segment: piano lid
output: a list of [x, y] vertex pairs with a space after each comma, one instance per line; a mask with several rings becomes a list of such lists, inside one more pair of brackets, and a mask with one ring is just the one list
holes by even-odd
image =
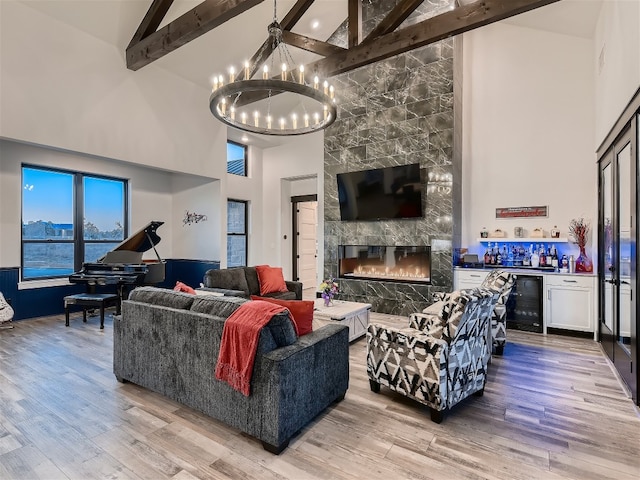
[[[161, 221], [151, 221], [144, 227], [126, 239], [111, 251], [123, 250], [143, 253], [153, 248], [155, 251], [155, 246], [159, 243], [161, 239], [156, 232], [157, 228], [165, 223]], [[103, 257], [97, 261], [101, 262], [106, 258]]]

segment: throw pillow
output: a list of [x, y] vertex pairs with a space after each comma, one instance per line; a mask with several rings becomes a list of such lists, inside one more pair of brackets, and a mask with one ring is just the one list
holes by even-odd
[[195, 289], [183, 283], [184, 282], [177, 281], [177, 282], [173, 290], [175, 291], [179, 291], [191, 294], [196, 294]]
[[260, 295], [264, 295], [269, 293], [282, 292], [287, 292], [288, 290], [286, 285], [281, 267], [273, 267], [266, 265], [255, 266], [260, 286]]
[[267, 297], [251, 296], [251, 300], [262, 300], [286, 307], [289, 311], [292, 317], [298, 336], [302, 336], [312, 332], [312, 327], [314, 306], [314, 302], [310, 300], [284, 300]]

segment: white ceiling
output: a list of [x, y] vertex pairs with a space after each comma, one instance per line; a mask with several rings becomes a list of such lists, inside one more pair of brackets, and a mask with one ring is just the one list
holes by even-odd
[[[154, 62], [155, 67], [162, 68], [199, 85], [210, 88], [212, 76], [227, 72], [229, 66], [235, 65], [237, 70], [243, 61], [253, 55], [267, 37], [267, 26], [273, 18], [273, 1], [266, 1]], [[42, 12], [61, 22], [70, 25], [113, 45], [122, 52], [123, 62], [125, 49], [143, 17], [151, 4], [151, 0], [18, 0], [26, 5]], [[511, 24], [589, 38], [593, 35], [596, 20], [603, 0], [563, 0], [551, 5], [505, 20]], [[323, 40], [329, 37], [347, 16], [347, 0], [316, 0], [295, 27], [294, 32]], [[164, 25], [202, 2], [197, 0], [176, 0], [165, 18]], [[296, 0], [279, 0], [276, 4], [280, 21], [293, 5]], [[314, 55], [289, 47], [296, 61], [307, 62], [314, 59]], [[320, 20], [321, 28], [312, 31], [311, 23], [314, 19]]]

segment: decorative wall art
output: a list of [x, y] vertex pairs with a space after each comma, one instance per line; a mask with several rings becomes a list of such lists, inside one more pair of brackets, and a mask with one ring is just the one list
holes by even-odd
[[194, 212], [192, 213], [188, 211], [185, 211], [185, 216], [183, 220], [183, 226], [188, 225], [190, 225], [194, 223], [198, 223], [202, 221], [207, 221], [207, 216], [203, 214], [198, 214]]

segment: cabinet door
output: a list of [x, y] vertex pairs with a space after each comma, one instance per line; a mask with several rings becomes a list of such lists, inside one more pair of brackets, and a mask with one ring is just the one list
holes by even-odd
[[547, 327], [559, 328], [592, 332], [594, 328], [593, 315], [593, 289], [571, 288], [548, 285], [546, 297], [547, 305], [547, 319], [546, 323]]

